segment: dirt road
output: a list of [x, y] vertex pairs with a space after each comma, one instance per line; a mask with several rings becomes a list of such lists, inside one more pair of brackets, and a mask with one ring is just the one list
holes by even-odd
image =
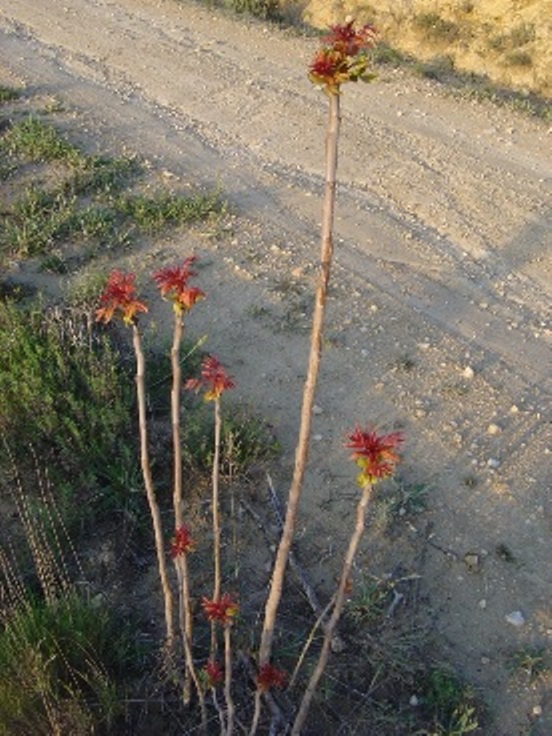
[[[550, 518], [549, 353], [551, 138], [547, 125], [514, 112], [452, 97], [429, 81], [389, 69], [372, 86], [350, 86], [344, 93], [339, 173], [334, 290], [327, 326], [328, 343], [318, 397], [312, 460], [302, 512], [303, 541], [312, 555], [314, 576], [329, 581], [350, 510], [353, 474], [342, 451], [343, 435], [356, 424], [402, 425], [408, 438], [404, 475], [431, 488], [423, 520], [404, 527], [401, 543], [394, 547], [383, 539], [367, 540], [357, 570], [382, 574], [400, 560], [420, 572], [433, 621], [456, 666], [482, 693], [495, 719], [495, 736], [550, 733], [550, 709], [542, 681], [532, 686], [513, 680], [506, 664], [512, 651], [545, 644], [551, 633]], [[185, 0], [0, 0], [0, 74], [4, 83], [23, 84], [73, 109], [84, 139], [102, 140], [145, 156], [168, 175], [219, 185], [239, 215], [234, 238], [195, 247], [206, 258], [210, 297], [196, 325], [233, 370], [242, 392], [276, 427], [285, 449], [280, 481], [285, 488], [295, 432], [306, 352], [304, 330], [317, 254], [327, 103], [306, 79], [306, 67], [317, 42], [258, 23], [239, 21]], [[469, 573], [464, 554], [475, 553], [482, 563], [479, 572]], [[517, 628], [505, 620], [508, 613], [522, 611], [524, 624]], [[515, 565], [496, 552], [503, 544], [511, 550]], [[166, 257], [181, 244], [167, 244], [154, 257]]]

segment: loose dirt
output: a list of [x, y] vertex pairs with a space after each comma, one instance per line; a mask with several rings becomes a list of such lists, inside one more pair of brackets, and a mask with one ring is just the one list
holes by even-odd
[[[398, 70], [384, 70], [373, 86], [351, 86], [344, 91], [335, 237], [336, 259], [311, 454], [299, 526], [301, 551], [321, 589], [334, 578], [354, 513], [354, 472], [341, 445], [355, 424], [405, 428], [404, 479], [427, 487], [427, 511], [402, 526], [399, 540], [367, 534], [357, 563], [357, 576], [389, 574], [399, 563], [421, 576], [428, 617], [454, 665], [483, 696], [495, 721], [489, 736], [551, 733], [551, 699], [544, 680], [532, 685], [511, 676], [506, 663], [514, 651], [548, 644], [551, 631], [549, 395], [550, 217], [550, 132], [544, 123], [504, 109], [452, 97], [441, 87]], [[166, 180], [218, 184], [237, 216], [223, 237], [185, 237], [124, 256], [124, 266], [144, 273], [195, 251], [203, 264], [200, 282], [209, 295], [190, 320], [190, 330], [208, 334], [209, 348], [231, 367], [240, 395], [274, 426], [284, 451], [273, 479], [283, 495], [289, 479], [306, 361], [308, 320], [317, 260], [327, 101], [306, 79], [306, 68], [317, 41], [256, 22], [239, 20], [189, 2], [168, 0], [0, 0], [0, 82], [20, 85], [71, 112], [82, 139], [145, 156]], [[520, 611], [523, 625], [508, 623], [507, 615]], [[170, 318], [160, 311], [154, 315], [160, 327]], [[14, 272], [24, 279], [24, 267], [13, 264]], [[60, 288], [54, 276], [43, 288]]]

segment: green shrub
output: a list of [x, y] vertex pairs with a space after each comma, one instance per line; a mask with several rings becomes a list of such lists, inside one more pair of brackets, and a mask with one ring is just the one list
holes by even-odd
[[119, 356], [105, 336], [93, 335], [85, 315], [78, 310], [45, 309], [40, 304], [23, 310], [10, 303], [0, 303], [0, 430], [11, 447], [23, 452], [30, 443], [70, 474], [78, 469], [79, 478], [101, 477], [106, 464], [111, 460], [128, 435], [133, 399], [132, 381], [121, 369]]
[[1, 148], [9, 154], [19, 156], [25, 160], [36, 161], [44, 161], [48, 162], [58, 160], [73, 164], [80, 160], [81, 155], [77, 149], [63, 138], [52, 126], [45, 123], [35, 116], [31, 115], [13, 125], [3, 137], [1, 143]]
[[96, 733], [109, 733], [119, 710], [120, 696], [115, 682], [125, 680], [125, 669], [131, 658], [130, 639], [120, 621], [105, 609], [95, 607], [72, 592], [49, 604], [29, 599], [17, 610], [0, 620], [0, 732], [4, 736], [27, 736], [31, 734], [55, 734], [73, 736]]

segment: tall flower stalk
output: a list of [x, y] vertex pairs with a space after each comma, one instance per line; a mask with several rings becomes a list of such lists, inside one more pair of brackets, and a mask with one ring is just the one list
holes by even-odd
[[184, 315], [193, 307], [196, 302], [206, 296], [201, 289], [189, 285], [189, 280], [197, 274], [191, 268], [196, 259], [194, 255], [185, 259], [182, 265], [163, 269], [155, 273], [153, 277], [159, 288], [162, 297], [172, 302], [174, 313], [173, 340], [171, 350], [172, 383], [171, 394], [171, 422], [172, 426], [174, 479], [173, 488], [173, 502], [176, 530], [183, 525], [182, 502], [182, 472], [180, 419], [181, 409], [181, 388], [182, 384], [180, 359], [181, 345], [184, 329]]
[[274, 564], [269, 593], [265, 607], [265, 612], [258, 657], [260, 666], [266, 665], [270, 660], [277, 613], [282, 593], [285, 571], [290, 552], [308, 457], [311, 429], [312, 412], [321, 357], [324, 318], [333, 256], [333, 232], [338, 146], [340, 127], [340, 100], [341, 86], [344, 82], [361, 80], [370, 81], [373, 77], [368, 71], [368, 50], [375, 42], [375, 30], [369, 25], [356, 30], [350, 22], [341, 26], [335, 26], [323, 40], [323, 46], [316, 54], [309, 69], [309, 78], [316, 85], [321, 87], [329, 98], [329, 111], [326, 142], [325, 189], [322, 215], [320, 263], [315, 298], [307, 374], [304, 386], [298, 439], [296, 448], [294, 470], [289, 492], [285, 520]]
[[226, 727], [223, 731], [223, 736], [231, 736], [234, 730], [235, 712], [235, 706], [232, 694], [232, 642], [231, 633], [233, 624], [239, 612], [239, 605], [230, 594], [225, 593], [218, 598], [209, 599], [204, 597], [201, 602], [206, 617], [213, 625], [222, 624], [224, 633], [224, 695], [226, 707]]
[[115, 317], [120, 317], [125, 325], [132, 328], [133, 345], [136, 361], [136, 385], [138, 409], [140, 444], [141, 467], [154, 533], [158, 569], [164, 600], [167, 645], [172, 646], [174, 634], [173, 598], [167, 570], [161, 518], [154, 487], [149, 458], [145, 390], [145, 359], [137, 323], [137, 314], [149, 311], [146, 305], [135, 298], [135, 275], [114, 271], [110, 275], [106, 286], [100, 298], [100, 307], [96, 312], [96, 320], [108, 323]]
[[179, 606], [179, 623], [183, 645], [186, 669], [186, 675], [184, 679], [183, 694], [184, 703], [189, 704], [191, 694], [190, 682], [193, 682], [199, 699], [201, 714], [202, 729], [205, 733], [207, 729], [207, 716], [204, 693], [194, 664], [192, 648], [192, 618], [188, 564], [187, 555], [195, 549], [195, 542], [192, 538], [187, 527], [183, 525], [175, 530], [175, 535], [171, 542], [170, 554], [175, 564], [178, 582]]
[[394, 433], [378, 436], [374, 431], [357, 429], [349, 438], [347, 447], [353, 450], [352, 458], [360, 469], [357, 480], [362, 492], [357, 506], [355, 526], [345, 556], [332, 612], [326, 629], [320, 654], [305, 691], [292, 730], [292, 736], [300, 736], [316, 689], [325, 669], [330, 651], [332, 638], [343, 609], [349, 585], [350, 576], [355, 556], [362, 536], [364, 532], [366, 511], [375, 483], [384, 478], [391, 476], [399, 459], [396, 450], [402, 439], [401, 433]]
[[[213, 536], [213, 555], [214, 573], [213, 600], [219, 600], [221, 591], [221, 536], [219, 483], [220, 477], [220, 458], [222, 427], [221, 402], [220, 398], [223, 392], [234, 387], [233, 381], [226, 373], [224, 368], [215, 356], [208, 356], [203, 360], [200, 379], [189, 379], [184, 386], [188, 389], [197, 391], [202, 388], [206, 389], [204, 396], [204, 401], [212, 401], [214, 405], [214, 451], [212, 471], [212, 514]], [[212, 629], [211, 657], [215, 657], [216, 649], [216, 641], [214, 625]]]
[[[159, 288], [162, 297], [172, 303], [174, 316], [173, 340], [171, 350], [172, 388], [171, 389], [171, 418], [173, 453], [173, 493], [174, 523], [177, 535], [185, 528], [183, 524], [182, 499], [181, 416], [181, 394], [182, 386], [180, 358], [181, 346], [184, 330], [184, 316], [194, 305], [199, 300], [205, 296], [203, 291], [189, 284], [190, 279], [197, 274], [192, 269], [192, 265], [195, 261], [195, 255], [185, 259], [181, 265], [162, 269], [154, 274], [153, 278]], [[188, 704], [191, 697], [191, 679], [197, 685], [198, 681], [193, 665], [191, 651], [191, 643], [193, 623], [190, 609], [188, 577], [186, 556], [181, 554], [173, 556], [179, 587], [179, 617], [186, 664], [186, 670], [183, 691], [183, 701]], [[202, 718], [205, 707], [202, 699]], [[198, 691], [201, 699], [203, 694]]]

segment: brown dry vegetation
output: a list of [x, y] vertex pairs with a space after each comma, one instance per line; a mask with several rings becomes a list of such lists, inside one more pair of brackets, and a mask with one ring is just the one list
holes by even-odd
[[483, 0], [477, 3], [466, 0], [386, 0], [377, 3], [367, 0], [310, 0], [304, 11], [304, 20], [319, 29], [341, 21], [349, 14], [361, 21], [375, 23], [385, 41], [402, 51], [422, 60], [439, 58], [451, 62], [457, 70], [487, 76], [495, 83], [548, 96], [552, 93], [552, 2], [548, 0]]

